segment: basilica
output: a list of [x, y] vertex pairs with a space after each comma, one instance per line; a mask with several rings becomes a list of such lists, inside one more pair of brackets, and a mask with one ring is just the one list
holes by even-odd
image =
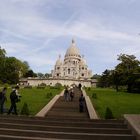
[[31, 77], [25, 78], [27, 79], [22, 79], [20, 80], [20, 84], [25, 85], [37, 86], [43, 83], [50, 86], [54, 86], [58, 83], [59, 83], [64, 86], [78, 85], [80, 83], [83, 85], [81, 86], [89, 87], [94, 86], [92, 87], [96, 87], [96, 83], [97, 83], [96, 79], [91, 79], [92, 75], [92, 71], [88, 69], [87, 63], [86, 62], [83, 56], [81, 56], [79, 49], [78, 49], [74, 40], [72, 40], [72, 42], [69, 48], [68, 48], [64, 57], [64, 61], [59, 54], [59, 57], [55, 64], [54, 68], [51, 72], [51, 77], [47, 78], [43, 77], [45, 78], [34, 77], [36, 78]]
[[76, 45], [75, 41], [73, 39], [72, 42], [70, 46], [67, 50], [65, 55], [64, 60], [62, 60], [60, 54], [58, 59], [55, 64], [54, 69], [51, 73], [52, 73], [52, 77], [55, 78], [72, 79], [90, 79], [92, 75], [92, 71], [88, 69], [88, 67], [85, 60], [83, 56], [80, 55], [80, 52]]

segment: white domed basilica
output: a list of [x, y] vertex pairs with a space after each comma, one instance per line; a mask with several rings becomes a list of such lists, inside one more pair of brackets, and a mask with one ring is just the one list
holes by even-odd
[[77, 48], [74, 40], [72, 40], [72, 43], [69, 48], [68, 48], [64, 57], [64, 60], [62, 60], [60, 56], [59, 56], [58, 60], [57, 60], [53, 70], [51, 72], [52, 77], [46, 78], [38, 78], [40, 77], [33, 78], [21, 79], [20, 82], [21, 85], [26, 85], [37, 86], [43, 83], [47, 85], [54, 86], [59, 83], [63, 85], [63, 86], [67, 85], [68, 86], [75, 85], [79, 85], [80, 82], [82, 84], [80, 85], [87, 87], [92, 87], [90, 86], [96, 87], [97, 80], [95, 79], [91, 79], [92, 75], [92, 71], [88, 69], [88, 67], [84, 58], [82, 57], [81, 56], [78, 48]]
[[64, 60], [61, 60], [61, 56], [59, 56], [58, 61], [57, 59], [55, 66], [53, 71], [52, 69], [52, 76], [53, 78], [62, 79], [90, 79], [92, 75], [92, 71], [88, 69], [88, 67], [84, 58], [85, 57], [81, 57], [79, 50], [76, 46], [75, 42], [76, 41], [72, 40], [72, 44], [70, 46], [67, 50], [65, 55]]

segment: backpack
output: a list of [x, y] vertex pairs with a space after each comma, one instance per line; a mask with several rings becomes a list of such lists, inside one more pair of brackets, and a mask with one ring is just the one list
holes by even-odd
[[16, 91], [15, 90], [11, 92], [10, 95], [10, 99], [13, 101], [17, 102], [18, 100], [18, 96], [16, 95]]

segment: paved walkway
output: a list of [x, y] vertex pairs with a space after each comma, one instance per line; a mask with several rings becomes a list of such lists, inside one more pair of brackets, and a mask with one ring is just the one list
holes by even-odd
[[66, 101], [64, 100], [64, 96], [61, 96], [57, 101], [52, 108], [48, 113], [46, 117], [59, 118], [57, 119], [61, 118], [60, 119], [64, 118], [77, 119], [87, 119], [89, 118], [88, 113], [86, 107], [85, 108], [84, 112], [80, 113], [79, 110], [79, 97], [81, 93], [81, 92], [78, 88], [74, 88], [74, 93], [75, 93], [73, 101]]

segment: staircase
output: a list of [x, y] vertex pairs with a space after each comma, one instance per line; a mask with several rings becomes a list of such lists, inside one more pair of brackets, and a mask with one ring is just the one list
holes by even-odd
[[74, 97], [73, 101], [65, 101], [63, 96], [59, 98], [55, 104], [54, 105], [52, 109], [48, 112], [46, 117], [48, 118], [51, 117], [51, 118], [53, 117], [61, 119], [66, 118], [72, 119], [72, 118], [76, 119], [74, 118], [81, 119], [89, 119], [89, 118], [86, 106], [84, 108], [84, 112], [80, 113], [79, 112], [79, 97], [82, 92], [79, 90], [77, 89], [79, 88], [75, 88], [74, 91]]
[[136, 138], [135, 137], [127, 127], [123, 120], [90, 120], [88, 116], [88, 113], [85, 106], [85, 111], [81, 113], [79, 112], [79, 108], [78, 104], [79, 94], [82, 92], [77, 89], [75, 89], [75, 96], [73, 101], [72, 102], [68, 101], [64, 101], [63, 97], [60, 97], [56, 103], [50, 111], [45, 118], [34, 117], [10, 116], [5, 115], [1, 116], [0, 117], [0, 139], [5, 140], [57, 140], [59, 139], [64, 140], [69, 139], [90, 140], [136, 140]]

